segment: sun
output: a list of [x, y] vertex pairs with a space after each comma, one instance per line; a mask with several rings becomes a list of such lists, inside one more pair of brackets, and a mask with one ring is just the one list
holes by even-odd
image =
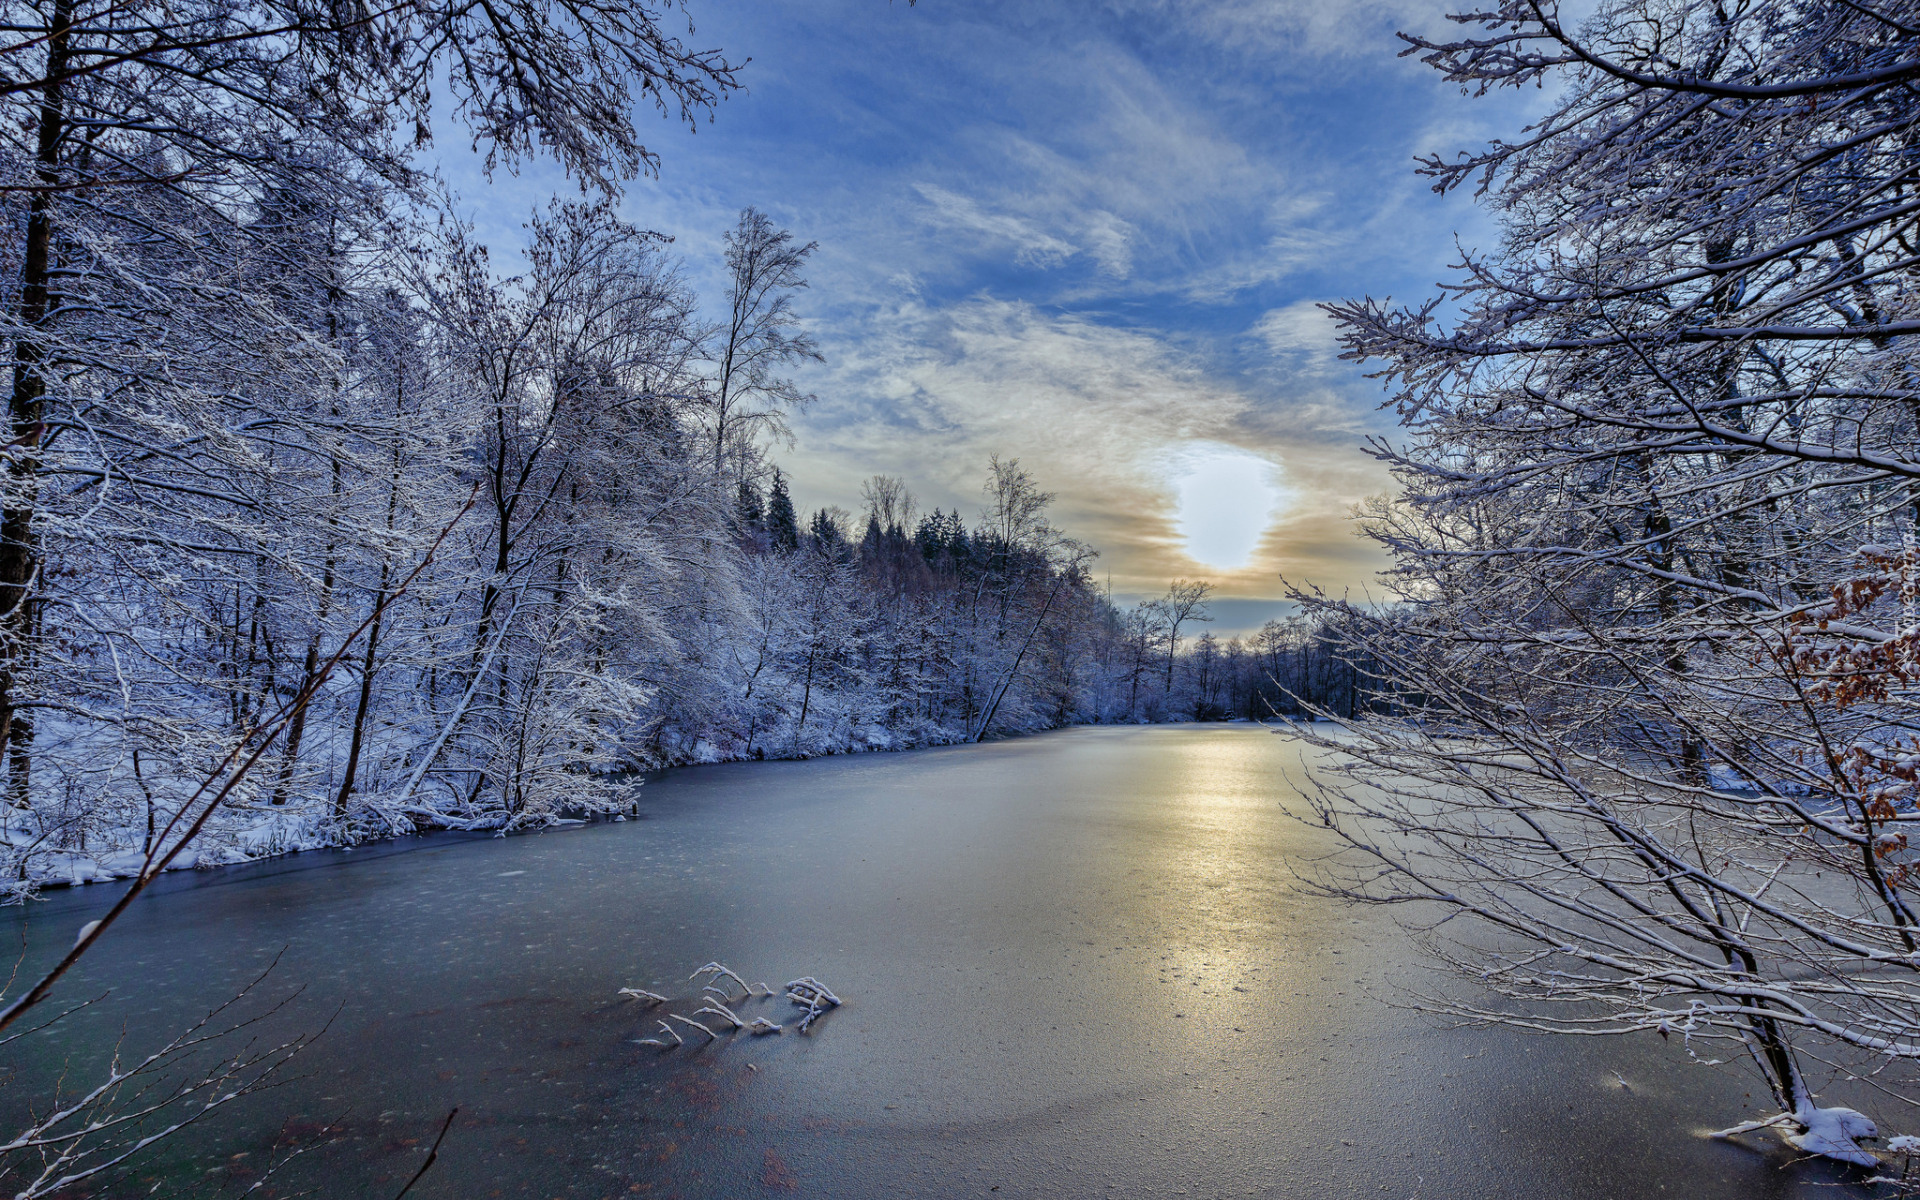
[[1226, 572], [1246, 568], [1285, 496], [1276, 479], [1278, 467], [1265, 457], [1237, 447], [1215, 442], [1192, 442], [1173, 454], [1168, 475], [1175, 495], [1175, 523], [1189, 556], [1200, 563]]

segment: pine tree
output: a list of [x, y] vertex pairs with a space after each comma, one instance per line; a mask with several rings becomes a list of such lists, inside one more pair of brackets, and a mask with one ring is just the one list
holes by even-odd
[[799, 544], [799, 533], [795, 511], [782, 472], [775, 468], [766, 515], [766, 527], [771, 544], [777, 551], [795, 551]]
[[826, 508], [816, 511], [810, 522], [809, 533], [814, 543], [824, 552], [835, 552], [842, 548], [845, 540], [843, 532], [831, 513]]
[[921, 520], [915, 534], [915, 539], [922, 555], [929, 565], [935, 564], [939, 558], [944, 547], [944, 513], [937, 507], [931, 514]]
[[743, 478], [738, 485], [735, 508], [735, 521], [741, 532], [750, 533], [759, 529], [766, 517], [759, 489], [752, 480]]

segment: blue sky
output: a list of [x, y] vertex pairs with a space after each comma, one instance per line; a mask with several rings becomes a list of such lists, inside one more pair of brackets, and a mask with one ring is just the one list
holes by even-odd
[[[1436, 197], [1412, 170], [1415, 153], [1465, 148], [1522, 123], [1521, 98], [1468, 100], [1399, 49], [1395, 29], [1440, 30], [1443, 7], [1418, 0], [1003, 2], [999, 0], [747, 0], [726, 6], [689, 0], [697, 41], [752, 60], [737, 94], [693, 134], [664, 121], [643, 123], [664, 167], [629, 190], [627, 216], [673, 236], [702, 295], [719, 299], [721, 234], [752, 203], [818, 247], [801, 307], [828, 360], [799, 374], [818, 401], [794, 421], [796, 445], [778, 452], [802, 507], [858, 507], [860, 481], [879, 472], [904, 477], [923, 504], [975, 513], [989, 453], [1016, 458], [1054, 493], [1056, 522], [1100, 550], [1118, 599], [1155, 594], [1174, 576], [1211, 578], [1220, 586], [1222, 630], [1255, 626], [1282, 593], [1280, 575], [1337, 590], [1365, 588], [1377, 563], [1346, 526], [1349, 506], [1388, 483], [1359, 441], [1384, 429], [1377, 386], [1335, 359], [1330, 327], [1314, 303], [1359, 294], [1424, 297], [1452, 259], [1454, 235], [1484, 246], [1493, 227], [1466, 199]], [[490, 241], [509, 243], [528, 210], [565, 182], [535, 169], [487, 182], [455, 169], [452, 178]]]

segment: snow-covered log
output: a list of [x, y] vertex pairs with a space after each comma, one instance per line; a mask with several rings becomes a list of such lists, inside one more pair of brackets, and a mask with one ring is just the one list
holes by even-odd
[[1863, 1140], [1876, 1138], [1879, 1132], [1873, 1121], [1855, 1110], [1843, 1107], [1814, 1107], [1810, 1103], [1795, 1112], [1743, 1123], [1711, 1134], [1713, 1138], [1723, 1139], [1768, 1128], [1782, 1129], [1788, 1143], [1807, 1153], [1864, 1166], [1878, 1166], [1880, 1159], [1858, 1144]]

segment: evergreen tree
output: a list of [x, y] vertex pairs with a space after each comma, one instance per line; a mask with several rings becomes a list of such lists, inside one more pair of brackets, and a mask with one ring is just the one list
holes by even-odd
[[810, 521], [809, 533], [816, 546], [826, 552], [836, 551], [845, 544], [845, 536], [830, 510], [824, 508], [815, 512]]
[[774, 549], [784, 551], [797, 550], [799, 543], [799, 533], [795, 511], [782, 472], [775, 468], [766, 513], [766, 526], [770, 542]]
[[760, 527], [765, 517], [762, 499], [758, 488], [751, 479], [743, 478], [738, 485], [735, 508], [735, 519], [738, 526], [743, 532], [755, 531]]
[[922, 519], [915, 533], [915, 540], [922, 555], [929, 565], [936, 563], [944, 548], [944, 513], [937, 507], [931, 514]]
[[957, 565], [966, 562], [971, 556], [972, 546], [963, 520], [957, 511], [946, 516], [943, 532], [943, 547]]

